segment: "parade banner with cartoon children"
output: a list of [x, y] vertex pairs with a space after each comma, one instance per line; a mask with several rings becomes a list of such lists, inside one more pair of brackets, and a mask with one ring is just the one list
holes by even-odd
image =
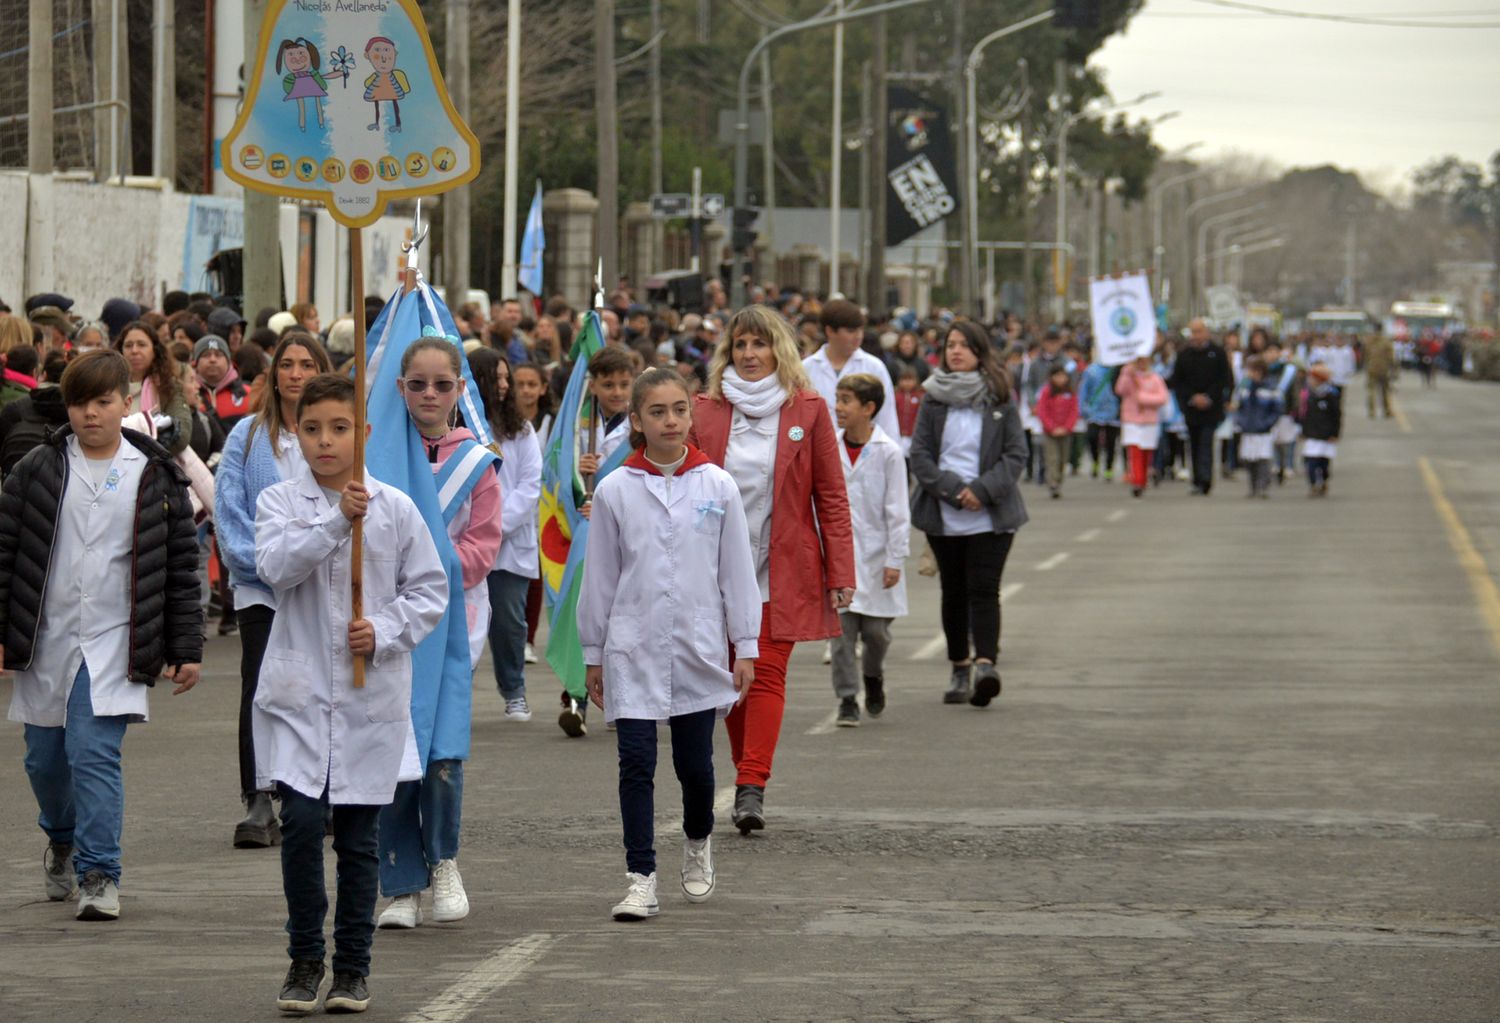
[[265, 21], [247, 95], [236, 123], [222, 144], [221, 159], [229, 177], [243, 186], [265, 192], [323, 202], [335, 219], [349, 227], [364, 227], [379, 218], [391, 200], [438, 193], [473, 180], [479, 169], [479, 143], [451, 105], [416, 0], [373, 0], [367, 3], [345, 3], [340, 0], [272, 0]]

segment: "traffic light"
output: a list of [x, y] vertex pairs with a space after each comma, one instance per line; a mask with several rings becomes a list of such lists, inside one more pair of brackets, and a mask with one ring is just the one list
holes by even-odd
[[1055, 0], [1052, 23], [1055, 28], [1066, 29], [1094, 30], [1098, 28], [1100, 23], [1100, 0]]
[[760, 215], [760, 210], [753, 207], [736, 207], [732, 214], [732, 226], [731, 247], [734, 252], [746, 252], [752, 248], [756, 239], [755, 225]]

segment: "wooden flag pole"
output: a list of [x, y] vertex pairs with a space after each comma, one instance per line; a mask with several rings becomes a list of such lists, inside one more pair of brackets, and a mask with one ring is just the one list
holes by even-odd
[[[365, 477], [366, 403], [366, 333], [364, 307], [364, 273], [361, 228], [351, 228], [349, 237], [351, 272], [351, 301], [355, 332], [354, 382], [356, 395], [355, 408], [355, 439], [354, 480], [364, 483]], [[363, 518], [354, 520], [352, 527], [351, 566], [351, 622], [363, 618], [363, 557]], [[353, 687], [363, 688], [365, 683], [366, 658], [358, 657], [353, 660]]]

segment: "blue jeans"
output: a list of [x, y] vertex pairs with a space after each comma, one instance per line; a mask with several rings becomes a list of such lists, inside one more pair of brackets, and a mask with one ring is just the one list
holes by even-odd
[[[288, 954], [291, 959], [323, 961], [326, 950], [323, 929], [328, 907], [324, 876], [323, 842], [326, 834], [327, 792], [315, 799], [279, 783], [283, 887], [288, 909], [287, 932], [289, 936]], [[339, 804], [332, 807], [333, 846], [337, 859], [337, 902], [335, 911], [333, 972], [368, 976], [375, 923], [378, 872], [377, 829], [380, 806]]]
[[497, 683], [502, 697], [507, 700], [525, 697], [524, 653], [527, 636], [526, 603], [531, 580], [504, 570], [490, 572], [487, 578], [492, 614], [489, 629], [489, 640]]
[[459, 848], [463, 783], [463, 760], [432, 760], [423, 780], [398, 783], [393, 801], [381, 809], [379, 820], [379, 878], [381, 892], [389, 897], [411, 894], [431, 887], [431, 870], [440, 860], [456, 858]]
[[[627, 871], [648, 876], [657, 870], [654, 843], [654, 779], [657, 762], [657, 720], [621, 719], [615, 720], [619, 763], [619, 793]], [[713, 708], [692, 714], [675, 716], [669, 719], [674, 767], [682, 789], [684, 832], [689, 839], [702, 840], [711, 834], [713, 827], [714, 777], [712, 742], [717, 716]]]
[[124, 801], [121, 749], [128, 716], [96, 716], [92, 708], [90, 675], [86, 663], [79, 667], [67, 705], [64, 727], [25, 725], [25, 768], [39, 807], [38, 823], [52, 842], [73, 846], [77, 878], [96, 870], [119, 884]]

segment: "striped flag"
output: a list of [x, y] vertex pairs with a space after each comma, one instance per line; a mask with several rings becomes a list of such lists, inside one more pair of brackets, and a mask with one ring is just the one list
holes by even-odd
[[518, 279], [520, 284], [539, 299], [543, 299], [543, 254], [546, 246], [543, 219], [543, 197], [541, 181], [538, 179], [532, 203], [527, 218], [521, 243]]

